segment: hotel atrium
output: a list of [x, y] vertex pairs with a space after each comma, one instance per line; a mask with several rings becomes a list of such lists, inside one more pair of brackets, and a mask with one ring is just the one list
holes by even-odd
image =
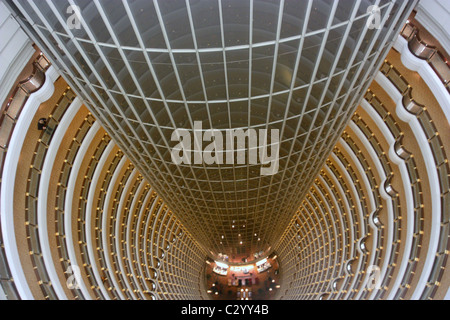
[[[450, 300], [450, 274], [447, 264], [449, 254], [450, 168], [447, 155], [450, 151], [450, 9], [446, 0], [170, 0], [0, 0], [0, 278], [0, 300]], [[177, 131], [193, 137], [188, 149], [178, 150], [177, 139]], [[174, 162], [174, 150], [183, 154], [184, 163]], [[252, 144], [252, 135], [259, 138], [259, 145]]]

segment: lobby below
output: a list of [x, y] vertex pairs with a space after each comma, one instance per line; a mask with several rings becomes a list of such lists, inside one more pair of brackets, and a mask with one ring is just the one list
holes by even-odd
[[222, 261], [216, 261], [208, 260], [205, 270], [206, 282], [206, 290], [211, 299], [216, 300], [268, 300], [273, 299], [277, 291], [281, 288], [280, 279], [280, 268], [276, 254], [272, 254], [253, 263], [243, 264], [228, 264]]

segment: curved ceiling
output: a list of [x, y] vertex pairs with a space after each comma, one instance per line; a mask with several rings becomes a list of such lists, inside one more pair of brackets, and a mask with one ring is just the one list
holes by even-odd
[[[51, 1], [40, 4], [16, 0], [16, 4], [27, 20], [35, 22], [34, 29], [42, 47], [60, 68], [70, 84], [125, 153], [192, 233], [212, 255], [223, 253], [233, 257], [251, 257], [254, 252], [267, 251], [280, 237], [356, 107], [410, 10], [413, 1], [327, 1], [323, 0], [305, 1], [132, 1], [128, 2], [72, 1], [80, 9], [79, 27], [68, 24], [67, 3]], [[245, 164], [238, 164], [233, 152], [234, 163], [212, 164], [174, 164], [170, 155], [177, 142], [170, 140], [175, 129], [187, 129], [192, 136], [195, 121], [201, 121], [203, 133], [210, 129], [279, 130], [279, 151], [276, 155], [277, 170], [272, 175], [261, 175], [261, 158], [255, 165], [246, 158]], [[380, 7], [380, 28], [368, 28], [374, 13], [368, 9], [375, 4]], [[243, 148], [249, 153], [249, 142]]]

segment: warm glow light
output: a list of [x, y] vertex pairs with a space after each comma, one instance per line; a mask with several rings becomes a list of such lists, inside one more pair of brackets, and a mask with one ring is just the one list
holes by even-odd
[[261, 265], [267, 262], [267, 258], [265, 258], [257, 262], [256, 263], [257, 266]]
[[222, 262], [216, 261], [215, 260], [216, 265], [221, 268], [228, 269], [228, 265]]

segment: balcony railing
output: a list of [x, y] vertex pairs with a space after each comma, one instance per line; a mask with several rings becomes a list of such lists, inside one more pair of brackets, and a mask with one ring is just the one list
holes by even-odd
[[[431, 115], [426, 107], [418, 103], [412, 98], [411, 87], [397, 69], [386, 61], [384, 65], [381, 67], [381, 71], [399, 91], [403, 96], [402, 102], [405, 109], [416, 116], [422, 130], [428, 142], [437, 172], [438, 182], [441, 193], [441, 222], [438, 247], [431, 275], [421, 299], [431, 299], [436, 291], [436, 283], [440, 282], [443, 275], [440, 271], [448, 256], [448, 238], [447, 238], [450, 222], [448, 206], [450, 194], [448, 178], [450, 174], [450, 167], [449, 167], [445, 148], [440, 135]], [[406, 91], [401, 89], [406, 87]], [[448, 81], [446, 85], [448, 90]], [[423, 152], [427, 152], [425, 148]]]
[[[31, 74], [25, 79], [20, 81], [13, 90], [11, 95], [0, 114], [0, 185], [4, 162], [13, 130], [23, 108], [30, 95], [40, 89], [45, 81], [45, 73], [51, 64], [41, 52], [36, 59], [31, 62], [32, 68]], [[21, 299], [16, 288], [8, 265], [3, 243], [3, 239], [0, 230], [0, 283], [8, 299]]]
[[[45, 81], [45, 72], [50, 67], [50, 63], [45, 56], [41, 54], [32, 62], [33, 71], [27, 78], [19, 82], [12, 92], [12, 93], [0, 115], [0, 150], [1, 154], [0, 159], [3, 160], [3, 156], [6, 151], [13, 129], [23, 107], [31, 94], [39, 89]], [[0, 163], [0, 171], [2, 170], [3, 164], [2, 160]]]
[[426, 60], [431, 67], [436, 73], [448, 91], [450, 92], [450, 65], [449, 61], [445, 58], [444, 54], [440, 52], [437, 48], [428, 44], [420, 38], [419, 33], [420, 31], [418, 27], [410, 23], [407, 23], [402, 30], [401, 34], [408, 42], [408, 46], [411, 52], [417, 57], [421, 59]]

